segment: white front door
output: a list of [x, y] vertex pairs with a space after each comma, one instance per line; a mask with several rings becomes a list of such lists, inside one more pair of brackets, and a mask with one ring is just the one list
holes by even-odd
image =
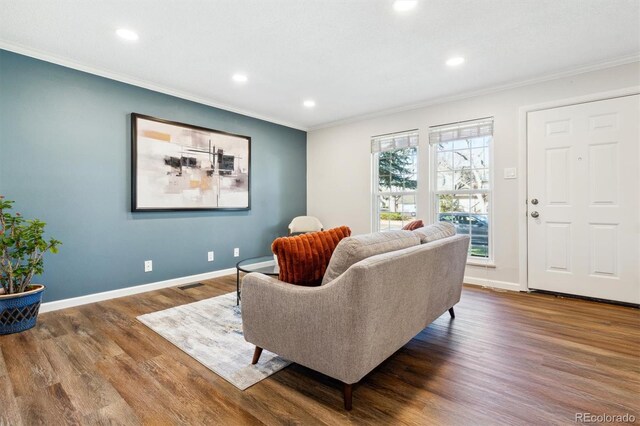
[[635, 95], [527, 113], [528, 173], [528, 284], [530, 288], [638, 304], [640, 297], [640, 96]]

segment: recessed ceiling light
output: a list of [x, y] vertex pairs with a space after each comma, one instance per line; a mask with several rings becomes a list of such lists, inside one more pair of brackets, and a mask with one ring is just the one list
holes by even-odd
[[128, 41], [135, 41], [139, 38], [137, 33], [131, 30], [130, 30], [122, 28], [116, 31], [116, 34], [121, 38]]
[[308, 99], [303, 102], [304, 107], [308, 108], [312, 108], [315, 107], [316, 104], [314, 100]]
[[416, 0], [396, 0], [393, 5], [394, 9], [399, 12], [403, 12], [408, 11], [414, 9], [417, 5], [418, 1]]
[[464, 63], [465, 61], [466, 60], [462, 57], [452, 57], [446, 61], [446, 65], [450, 66], [451, 67], [458, 66]]
[[238, 83], [244, 83], [248, 81], [248, 77], [245, 74], [237, 73], [232, 76], [233, 81], [237, 82]]

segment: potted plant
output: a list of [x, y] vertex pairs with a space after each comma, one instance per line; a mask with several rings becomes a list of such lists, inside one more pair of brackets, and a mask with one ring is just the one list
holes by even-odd
[[29, 329], [35, 325], [45, 285], [31, 283], [33, 276], [43, 273], [43, 254], [49, 251], [55, 254], [61, 242], [52, 238], [47, 241], [43, 238], [45, 223], [36, 219], [28, 220], [22, 217], [19, 213], [13, 214], [9, 212], [14, 202], [0, 196], [0, 282], [2, 286], [0, 290], [0, 335], [14, 333]]

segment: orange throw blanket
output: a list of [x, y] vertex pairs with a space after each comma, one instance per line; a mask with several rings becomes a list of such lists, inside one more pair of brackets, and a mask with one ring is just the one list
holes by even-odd
[[342, 239], [351, 235], [351, 230], [346, 225], [333, 229], [294, 236], [277, 238], [272, 244], [272, 252], [278, 256], [279, 274], [279, 280], [293, 284], [307, 286], [315, 286], [320, 285], [334, 249]]

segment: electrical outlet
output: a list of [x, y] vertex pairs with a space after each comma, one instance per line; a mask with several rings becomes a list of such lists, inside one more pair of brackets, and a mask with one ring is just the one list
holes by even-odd
[[239, 257], [240, 255], [240, 249], [238, 248], [234, 248], [234, 257]]
[[151, 272], [153, 269], [152, 260], [146, 260], [144, 263], [144, 271], [147, 272]]
[[208, 262], [213, 262], [214, 260], [214, 251], [209, 251], [208, 254]]

